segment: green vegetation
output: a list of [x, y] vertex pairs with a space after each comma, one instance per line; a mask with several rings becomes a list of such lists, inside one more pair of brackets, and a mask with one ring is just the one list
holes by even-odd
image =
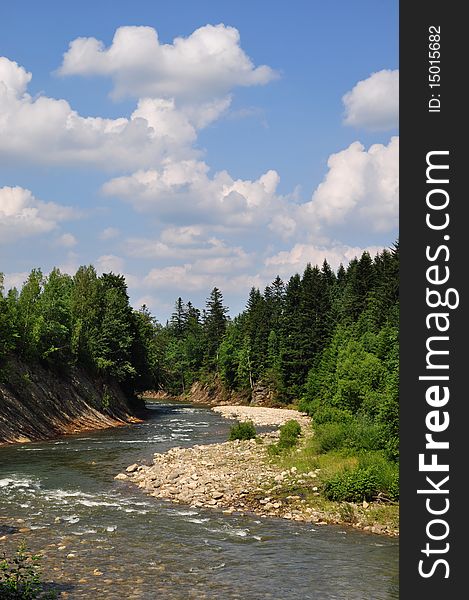
[[282, 451], [291, 449], [297, 445], [301, 434], [301, 427], [297, 420], [291, 419], [279, 428], [279, 441], [275, 444], [271, 444], [268, 448], [269, 455], [277, 455]]
[[229, 441], [238, 440], [245, 440], [254, 439], [257, 434], [256, 430], [252, 421], [247, 421], [238, 423], [231, 427], [229, 437]]
[[280, 427], [279, 434], [279, 438], [278, 447], [281, 449], [288, 449], [293, 447], [298, 443], [298, 439], [301, 434], [301, 427], [297, 420], [293, 419], [288, 421]]
[[[108, 273], [98, 277], [94, 268], [89, 266], [79, 268], [73, 277], [54, 269], [45, 277], [39, 269], [33, 269], [20, 292], [14, 288], [4, 293], [2, 276], [0, 274], [0, 365], [9, 355], [15, 355], [28, 363], [38, 362], [51, 369], [62, 371], [75, 364], [80, 365], [100, 378], [103, 383], [103, 407], [108, 408], [111, 398], [106, 386], [107, 381], [117, 381], [128, 395], [157, 385], [158, 366], [161, 358], [157, 341], [158, 325], [144, 306], [137, 312], [130, 307], [124, 276]], [[28, 374], [23, 377], [28, 383]]]
[[[38, 268], [32, 271], [20, 292], [14, 289], [5, 293], [0, 276], [0, 372], [3, 359], [14, 353], [27, 361], [39, 361], [57, 370], [77, 362], [107, 380], [117, 381], [128, 394], [152, 388], [163, 390], [174, 395], [187, 393], [195, 381], [249, 398], [256, 386], [268, 389], [277, 406], [295, 406], [311, 415], [315, 434], [306, 444], [309, 450], [291, 453], [283, 451], [296, 445], [298, 437], [292, 424], [285, 429], [273, 453], [291, 454], [290, 460], [303, 461], [306, 468], [330, 455], [337, 458], [338, 464], [322, 482], [324, 494], [336, 498], [398, 498], [397, 466], [399, 458], [399, 356], [398, 337], [399, 315], [399, 248], [397, 242], [391, 250], [386, 249], [372, 258], [367, 251], [334, 272], [326, 261], [319, 267], [308, 264], [302, 275], [296, 273], [285, 283], [278, 277], [262, 291], [252, 287], [244, 312], [230, 320], [221, 290], [215, 287], [209, 295], [202, 311], [178, 297], [173, 313], [165, 325], [159, 324], [144, 306], [138, 312], [130, 307], [124, 277], [110, 273], [98, 276], [92, 266], [80, 267], [73, 278], [55, 269], [45, 278]], [[375, 461], [375, 465], [362, 465], [367, 453]], [[109, 404], [110, 398], [104, 393], [102, 399], [103, 408]]]
[[17, 549], [16, 554], [12, 557], [7, 557], [5, 553], [0, 561], [0, 597], [5, 600], [27, 600], [40, 599], [44, 600], [57, 598], [56, 592], [48, 592], [44, 591], [44, 585], [41, 583], [39, 561], [41, 556], [32, 554], [27, 549], [25, 543], [21, 543]]

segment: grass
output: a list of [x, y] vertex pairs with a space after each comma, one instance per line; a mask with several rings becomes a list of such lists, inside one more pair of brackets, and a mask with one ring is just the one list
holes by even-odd
[[[352, 525], [356, 524], [362, 528], [386, 529], [393, 532], [399, 531], [399, 506], [397, 502], [390, 502], [385, 500], [374, 502], [341, 502], [329, 500], [323, 496], [325, 483], [345, 472], [352, 472], [359, 468], [369, 468], [374, 465], [382, 475], [382, 479], [386, 482], [391, 479], [392, 466], [379, 452], [369, 451], [356, 451], [349, 449], [334, 449], [327, 452], [321, 452], [320, 441], [314, 436], [312, 431], [305, 432], [297, 446], [273, 455], [269, 459], [283, 471], [291, 471], [292, 467], [297, 470], [294, 477], [287, 476], [274, 492], [268, 492], [284, 502], [288, 496], [299, 496], [302, 510], [308, 508], [320, 514], [325, 521], [346, 523]], [[312, 471], [316, 473], [316, 477], [306, 476]], [[298, 479], [302, 479], [303, 474], [304, 483], [298, 483]]]

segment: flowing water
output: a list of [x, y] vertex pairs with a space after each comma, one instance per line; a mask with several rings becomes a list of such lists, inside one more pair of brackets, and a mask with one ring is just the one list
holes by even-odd
[[51, 583], [62, 598], [103, 600], [114, 599], [190, 599], [363, 600], [398, 599], [398, 540], [330, 525], [320, 526], [252, 515], [225, 515], [217, 510], [192, 508], [155, 499], [124, 482], [114, 480], [114, 476], [130, 464], [144, 459], [150, 464], [153, 453], [165, 451], [172, 447], [226, 441], [231, 423], [207, 408], [165, 403], [149, 404], [153, 415], [144, 423], [48, 441], [0, 448], [0, 547], [10, 554], [24, 537], [30, 550], [42, 552], [43, 579]]

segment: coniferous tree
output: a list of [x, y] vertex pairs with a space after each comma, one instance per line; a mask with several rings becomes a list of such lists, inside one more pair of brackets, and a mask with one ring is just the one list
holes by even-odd
[[215, 286], [206, 302], [206, 311], [203, 325], [205, 334], [206, 346], [206, 355], [208, 364], [216, 365], [218, 357], [218, 350], [227, 326], [228, 319], [227, 318], [228, 308], [223, 305], [223, 295], [219, 289]]

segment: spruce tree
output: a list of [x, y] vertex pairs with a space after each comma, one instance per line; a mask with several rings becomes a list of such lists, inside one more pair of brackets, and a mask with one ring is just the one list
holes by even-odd
[[218, 357], [218, 350], [227, 326], [228, 319], [227, 318], [228, 309], [223, 304], [223, 296], [221, 291], [215, 286], [206, 302], [206, 309], [204, 323], [203, 322], [206, 344], [206, 355], [208, 364], [216, 365]]

